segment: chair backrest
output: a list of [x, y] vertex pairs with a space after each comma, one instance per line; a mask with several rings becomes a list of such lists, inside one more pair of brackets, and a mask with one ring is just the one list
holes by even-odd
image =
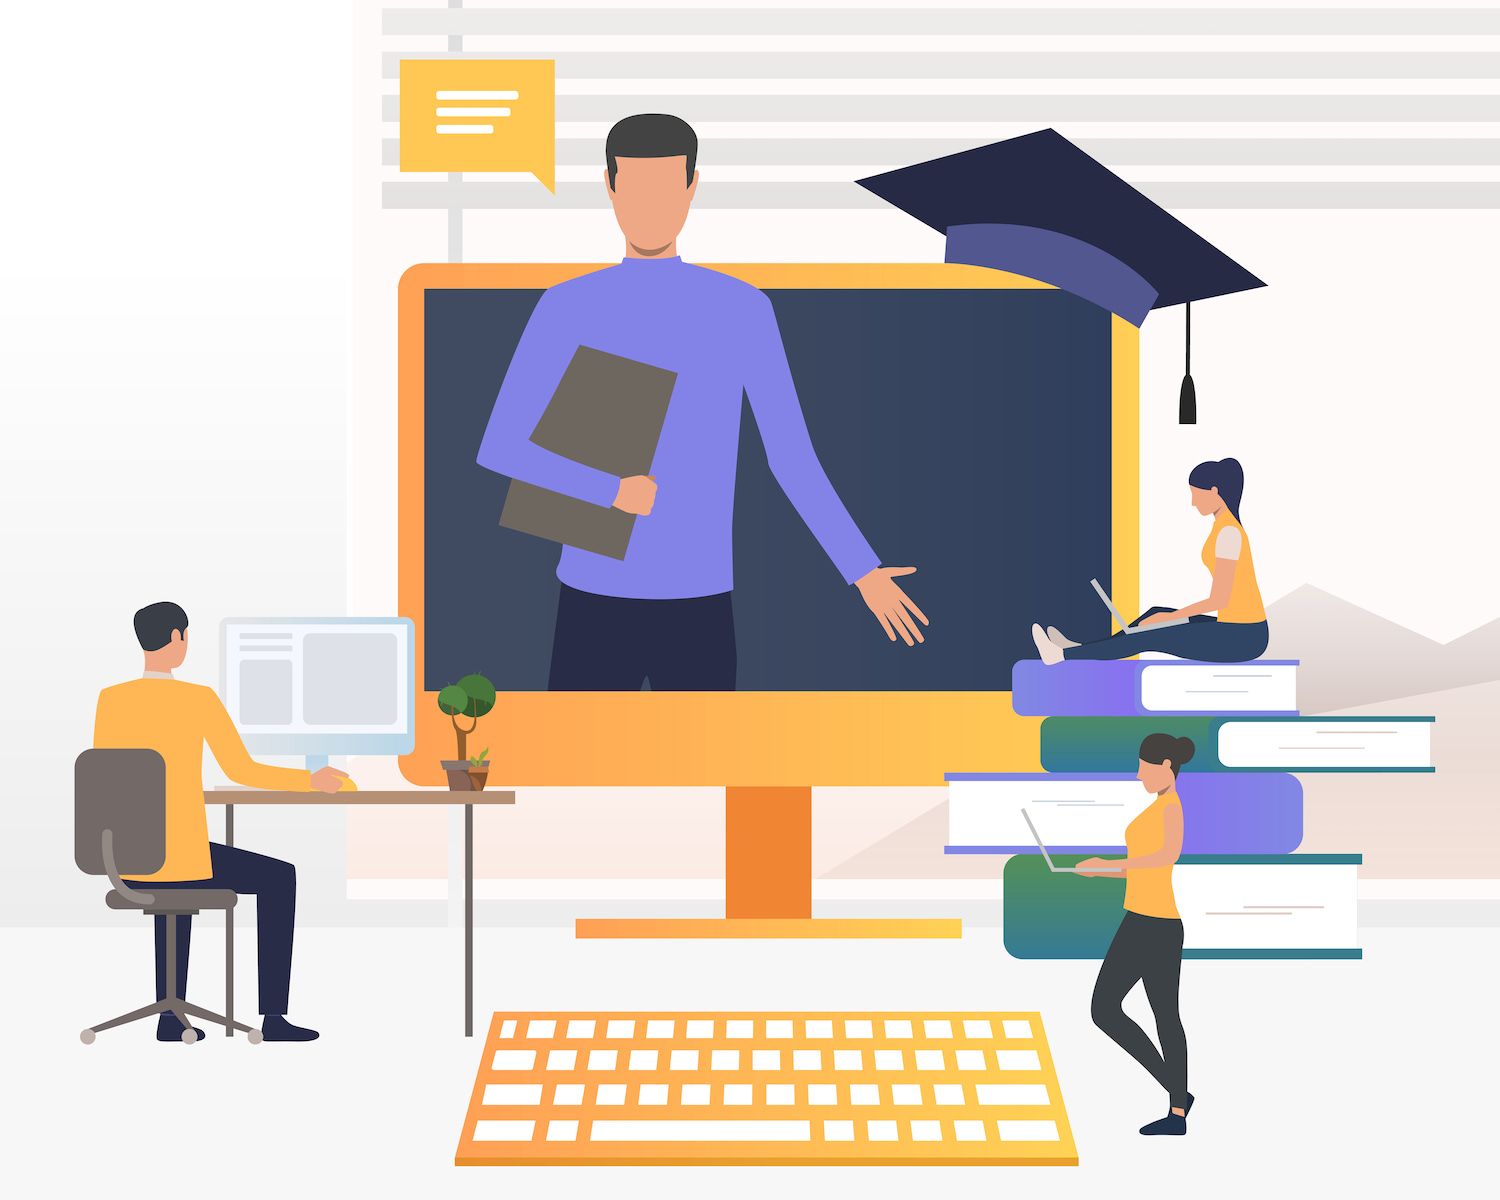
[[165, 762], [157, 751], [149, 749], [87, 749], [75, 761], [75, 861], [80, 870], [91, 875], [108, 874], [102, 851], [102, 834], [105, 829], [112, 830], [116, 870], [123, 874], [144, 875], [160, 870], [165, 860]]

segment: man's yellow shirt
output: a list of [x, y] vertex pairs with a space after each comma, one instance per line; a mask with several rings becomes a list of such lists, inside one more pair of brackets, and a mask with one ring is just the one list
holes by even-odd
[[[152, 874], [124, 876], [131, 880], [174, 881], [208, 879], [212, 874], [202, 776], [202, 751], [206, 743], [223, 772], [235, 783], [252, 788], [289, 791], [312, 791], [309, 771], [259, 764], [251, 758], [221, 701], [211, 688], [169, 678], [140, 678], [106, 688], [99, 694], [94, 735], [95, 748], [149, 748], [157, 751], [165, 761], [166, 853], [162, 867]], [[343, 790], [354, 790], [352, 781], [345, 779]]]

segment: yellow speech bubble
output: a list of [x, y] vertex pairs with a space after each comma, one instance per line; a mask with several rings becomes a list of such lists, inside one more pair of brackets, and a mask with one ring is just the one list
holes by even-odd
[[400, 171], [405, 172], [524, 172], [532, 175], [555, 195], [555, 62], [551, 60], [449, 59], [409, 59], [400, 61]]

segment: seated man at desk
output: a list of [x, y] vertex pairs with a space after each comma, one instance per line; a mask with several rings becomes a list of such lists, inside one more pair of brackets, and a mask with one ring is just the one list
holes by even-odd
[[[95, 748], [150, 748], [161, 754], [166, 766], [165, 860], [154, 875], [123, 877], [152, 890], [177, 887], [219, 888], [256, 896], [259, 994], [264, 1041], [311, 1041], [319, 1034], [286, 1021], [293, 940], [296, 882], [295, 867], [283, 861], [209, 841], [202, 778], [202, 752], [205, 742], [223, 771], [233, 782], [257, 789], [334, 792], [355, 787], [345, 773], [329, 766], [312, 773], [256, 763], [249, 755], [229, 715], [212, 689], [173, 678], [172, 671], [183, 663], [188, 649], [188, 618], [176, 603], [158, 602], [135, 613], [134, 628], [144, 654], [143, 676], [103, 689], [98, 700], [94, 740]], [[178, 994], [185, 998], [191, 917], [183, 916], [176, 932]], [[157, 997], [165, 998], [166, 918], [155, 917]], [[157, 1040], [179, 1042], [183, 1028], [175, 1014], [163, 1013], [159, 1020]]]

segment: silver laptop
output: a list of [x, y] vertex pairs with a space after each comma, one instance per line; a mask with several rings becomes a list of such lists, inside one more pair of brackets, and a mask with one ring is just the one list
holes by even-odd
[[[1075, 867], [1060, 866], [1054, 865], [1047, 848], [1042, 842], [1027, 810], [1023, 808], [1022, 814], [1050, 872], [1057, 873], [1079, 873], [1079, 869]], [[1119, 872], [1120, 868], [1101, 868], [1101, 871]]]
[[1155, 622], [1148, 626], [1142, 627], [1129, 625], [1118, 611], [1108, 594], [1097, 579], [1091, 579], [1091, 585], [1114, 619], [1119, 625], [1122, 632], [1128, 635], [1190, 623], [1190, 618], [1178, 618]]

